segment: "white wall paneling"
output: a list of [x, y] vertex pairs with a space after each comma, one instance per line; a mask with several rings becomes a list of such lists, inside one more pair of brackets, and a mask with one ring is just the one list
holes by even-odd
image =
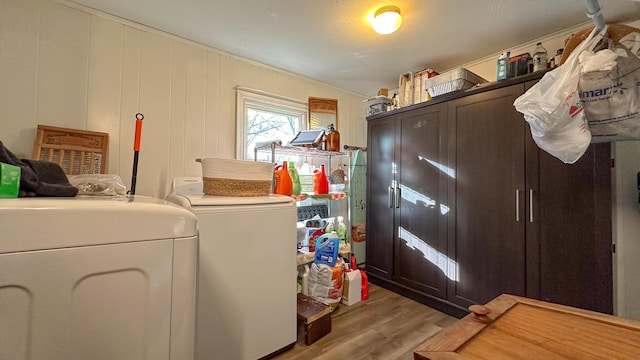
[[[184, 156], [180, 161], [185, 163], [184, 167], [191, 170], [191, 174], [200, 175], [200, 164], [196, 163], [194, 159], [205, 157], [206, 151], [205, 146], [207, 139], [212, 139], [215, 133], [208, 134], [206, 126], [207, 104], [207, 72], [209, 71], [207, 63], [208, 54], [206, 50], [200, 48], [190, 47], [187, 51], [186, 82], [185, 91], [185, 117], [186, 121], [185, 136], [183, 140], [186, 145]], [[178, 176], [184, 175], [184, 171], [183, 173], [173, 175]], [[171, 135], [173, 140], [174, 134]]]
[[237, 70], [237, 59], [226, 55], [219, 55], [218, 102], [218, 134], [213, 134], [207, 130], [207, 137], [217, 135], [218, 147], [218, 157], [227, 158], [234, 158], [236, 150], [235, 145], [235, 100], [236, 96], [234, 88], [237, 84], [236, 78]]
[[73, 128], [86, 129], [89, 42], [89, 14], [49, 1], [41, 1], [39, 40], [36, 123]]
[[[219, 142], [212, 140], [217, 138], [220, 131], [218, 111], [220, 102], [219, 95], [220, 91], [218, 87], [220, 66], [219, 54], [210, 50], [207, 54], [207, 63], [206, 86], [207, 90], [206, 105], [205, 130], [203, 134], [206, 138], [213, 139], [209, 141], [204, 140], [204, 148], [206, 157], [219, 157]], [[201, 169], [200, 165], [193, 162], [193, 158], [202, 157], [202, 153], [195, 152], [190, 156], [186, 156], [185, 160], [187, 164], [186, 167], [188, 170], [186, 174], [201, 175]]]
[[[193, 42], [62, 0], [0, 0], [0, 140], [13, 152], [22, 157], [31, 157], [36, 125], [41, 124], [107, 132], [110, 136], [108, 172], [120, 175], [125, 185], [130, 186], [133, 161], [133, 142], [136, 112], [144, 114], [136, 193], [164, 198], [169, 190], [170, 182], [175, 176], [201, 175], [201, 167], [194, 159], [204, 157], [220, 157], [231, 158], [235, 156], [235, 86], [241, 85], [303, 100], [311, 96], [329, 97], [362, 101], [363, 97], [293, 74], [240, 58]], [[356, 121], [364, 129], [365, 120], [363, 115], [353, 118], [341, 113], [341, 125]], [[339, 108], [348, 108], [342, 102]]]
[[109, 172], [116, 173], [119, 165], [120, 150], [118, 146], [120, 142], [120, 122], [123, 63], [123, 45], [124, 25], [99, 17], [93, 16], [90, 20], [90, 37], [87, 112], [86, 118], [87, 122], [86, 128], [95, 131], [105, 132], [109, 134], [108, 165]]
[[170, 129], [171, 139], [169, 145], [169, 175], [170, 179], [185, 173], [185, 165], [186, 135], [187, 112], [186, 107], [187, 67], [189, 46], [179, 42], [172, 42], [171, 99], [171, 122]]
[[[144, 115], [138, 172], [138, 185], [135, 194], [150, 195], [161, 194], [165, 193], [169, 186], [168, 177], [168, 165], [170, 137], [170, 126], [171, 46], [171, 39], [147, 32], [141, 32], [139, 109]], [[132, 113], [132, 119], [136, 113]]]
[[33, 141], [36, 113], [36, 100], [38, 55], [39, 3], [34, 1], [14, 0], [1, 0], [0, 5], [0, 107], [1, 141], [19, 157], [31, 156], [33, 147]]
[[[269, 93], [282, 95], [289, 96], [287, 87], [281, 77], [281, 72], [274, 69], [263, 69], [261, 72], [261, 89]], [[300, 98], [301, 93], [296, 95], [298, 96], [293, 96], [293, 98]], [[310, 90], [313, 91], [313, 89]]]
[[261, 78], [261, 68], [253, 63], [247, 62], [238, 62], [237, 67], [237, 84], [240, 86], [254, 89], [261, 88], [262, 79]]
[[[141, 31], [125, 25], [123, 33], [122, 60], [121, 84], [121, 100], [119, 120], [120, 134], [119, 133], [120, 142], [118, 146], [119, 150], [119, 160], [116, 167], [110, 166], [109, 171], [120, 175], [128, 189], [130, 187], [133, 162], [133, 150], [135, 126], [135, 114], [140, 112], [139, 103], [139, 85], [141, 37]], [[143, 123], [142, 135], [143, 139], [149, 137], [146, 133], [146, 128]], [[136, 186], [137, 191], [143, 188]], [[147, 151], [146, 148], [140, 151]]]

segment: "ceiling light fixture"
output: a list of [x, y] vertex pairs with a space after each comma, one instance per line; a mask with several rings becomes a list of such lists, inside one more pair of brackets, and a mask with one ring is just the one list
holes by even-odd
[[400, 9], [395, 6], [390, 5], [382, 7], [375, 12], [372, 22], [373, 27], [376, 32], [380, 34], [390, 34], [394, 32], [401, 26], [402, 22], [402, 18], [400, 14]]

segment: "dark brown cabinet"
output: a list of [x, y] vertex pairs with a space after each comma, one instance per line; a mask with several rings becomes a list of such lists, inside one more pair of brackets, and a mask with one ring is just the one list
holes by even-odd
[[513, 102], [524, 91], [524, 85], [520, 84], [453, 100], [448, 103], [449, 165], [455, 169], [455, 176], [449, 180], [449, 197], [452, 201], [450, 206], [448, 240], [448, 256], [458, 267], [457, 280], [449, 282], [448, 300], [465, 307], [474, 304], [484, 304], [502, 293], [525, 295], [525, 163], [525, 121], [513, 107]]
[[394, 174], [395, 136], [396, 116], [390, 116], [374, 123], [369, 123], [368, 132], [367, 187], [367, 231], [366, 254], [366, 265], [367, 271], [382, 279], [393, 280], [394, 250], [394, 216], [395, 210], [393, 192]]
[[538, 151], [531, 139], [528, 144], [527, 169], [527, 188], [533, 201], [530, 205], [532, 212], [528, 213], [527, 224], [527, 296], [551, 302], [612, 314], [613, 309], [612, 219], [611, 176], [611, 147], [609, 143], [592, 144], [584, 155], [574, 164], [567, 165], [543, 151]]
[[367, 246], [367, 269], [375, 275], [433, 296], [442, 297], [446, 295], [446, 215], [446, 191], [448, 172], [444, 167], [446, 160], [446, 140], [443, 136], [446, 125], [446, 103], [397, 115], [380, 122], [372, 123], [369, 129], [369, 143], [371, 147], [368, 172], [372, 174], [368, 188], [370, 205], [368, 217], [369, 228]]
[[525, 91], [525, 82], [512, 81], [506, 84], [414, 107], [410, 109], [368, 119], [368, 234], [366, 268], [372, 281], [431, 305], [455, 315], [471, 304], [484, 304], [504, 292], [607, 313], [612, 313], [611, 194], [611, 156], [609, 144], [593, 144], [576, 164], [567, 165], [538, 148], [533, 141], [527, 124], [513, 106], [514, 100]]

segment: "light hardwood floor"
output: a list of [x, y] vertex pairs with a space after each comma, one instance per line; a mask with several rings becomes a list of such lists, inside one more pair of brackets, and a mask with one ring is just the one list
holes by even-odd
[[413, 359], [413, 352], [416, 347], [443, 329], [455, 323], [458, 319], [372, 284], [370, 284], [370, 298], [350, 307], [342, 304], [332, 313], [332, 329], [330, 333], [310, 346], [305, 346], [302, 331], [299, 332], [298, 340], [294, 348], [275, 357], [276, 360], [339, 359], [349, 360], [368, 359], [389, 360], [393, 359], [408, 360]]

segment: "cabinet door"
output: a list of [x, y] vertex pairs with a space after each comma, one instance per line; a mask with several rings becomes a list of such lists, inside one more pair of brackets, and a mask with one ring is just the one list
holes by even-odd
[[445, 133], [447, 104], [439, 104], [399, 115], [397, 120], [396, 142], [401, 150], [396, 152], [396, 215], [395, 220], [396, 241], [394, 263], [394, 279], [398, 282], [425, 293], [442, 298], [446, 298], [446, 281], [451, 267], [446, 254], [446, 218], [449, 206], [446, 198], [447, 177], [452, 175], [450, 169], [447, 165]]
[[391, 116], [369, 122], [368, 126], [367, 191], [367, 215], [366, 268], [369, 273], [391, 280], [393, 269], [393, 247], [394, 231], [393, 218], [394, 214], [393, 197], [394, 173], [396, 169], [394, 161], [395, 143], [395, 116]]
[[449, 163], [455, 168], [455, 174], [449, 185], [449, 199], [456, 199], [450, 205], [448, 241], [448, 257], [457, 267], [457, 276], [449, 282], [448, 297], [451, 302], [464, 306], [485, 303], [502, 293], [525, 295], [525, 190], [524, 186], [525, 126], [522, 115], [515, 110], [513, 102], [523, 91], [525, 85], [519, 84], [461, 98], [450, 102], [448, 110], [449, 130]]
[[613, 310], [612, 239], [611, 168], [611, 147], [610, 143], [592, 144], [576, 163], [568, 165], [536, 147], [529, 138], [527, 160], [528, 211], [533, 211], [527, 218], [527, 252], [528, 258], [527, 295], [547, 301], [611, 314]]
[[4, 254], [0, 255], [0, 359], [64, 360], [69, 359], [91, 359], [100, 360], [123, 359], [143, 359], [152, 360], [169, 359], [171, 312], [171, 289], [173, 240], [159, 240], [142, 242]]

